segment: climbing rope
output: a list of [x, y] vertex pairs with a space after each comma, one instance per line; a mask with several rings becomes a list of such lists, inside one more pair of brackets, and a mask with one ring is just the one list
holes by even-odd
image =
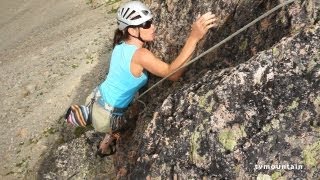
[[192, 63], [198, 60], [210, 52], [216, 49], [230, 40], [235, 36], [239, 34], [245, 30], [252, 26], [259, 21], [268, 16], [277, 10], [297, 0], [289, 0], [287, 1], [282, 3], [278, 5], [272, 9], [268, 11], [251, 22], [237, 31], [218, 43], [214, 46], [202, 53], [198, 56], [191, 60], [187, 62], [183, 65], [171, 73], [160, 80], [145, 91], [139, 96], [135, 99], [137, 100], [139, 99], [146, 94], [151, 90], [161, 83], [166, 79], [181, 69], [186, 67]]

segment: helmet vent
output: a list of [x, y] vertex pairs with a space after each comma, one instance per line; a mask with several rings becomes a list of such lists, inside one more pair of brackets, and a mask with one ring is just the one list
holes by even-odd
[[131, 12], [126, 18], [127, 20], [129, 18], [132, 20], [134, 18], [130, 18], [136, 11], [134, 10], [132, 11]]
[[123, 15], [123, 17], [125, 17], [130, 8], [128, 8]]
[[132, 18], [130, 19], [133, 20], [140, 19], [141, 17], [142, 16], [138, 15]]
[[145, 15], [148, 15], [149, 13], [149, 11], [145, 10], [144, 10], [141, 12]]

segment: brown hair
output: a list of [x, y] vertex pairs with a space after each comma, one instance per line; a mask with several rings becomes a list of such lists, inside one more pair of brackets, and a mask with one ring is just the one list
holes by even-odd
[[[130, 35], [128, 31], [128, 28], [133, 28], [138, 27], [140, 26], [128, 26], [128, 27], [123, 30], [124, 31], [118, 30], [120, 29], [115, 30], [113, 42], [113, 49], [116, 45], [121, 44], [122, 41], [128, 40]], [[145, 42], [145, 46], [146, 48], [150, 48], [151, 46], [151, 42]]]
[[122, 31], [118, 29], [115, 31], [114, 35], [113, 44], [113, 48], [118, 44], [119, 44], [123, 41], [128, 39], [129, 37], [128, 27], [126, 28]]

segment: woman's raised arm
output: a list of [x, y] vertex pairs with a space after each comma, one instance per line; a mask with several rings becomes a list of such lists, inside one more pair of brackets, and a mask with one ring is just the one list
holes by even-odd
[[[187, 60], [188, 61], [196, 48], [197, 43], [203, 38], [210, 28], [217, 26], [215, 15], [209, 12], [198, 17], [196, 21], [193, 23], [191, 32], [186, 41], [185, 44], [180, 53], [176, 58], [176, 59], [171, 62], [171, 64], [167, 64], [158, 58], [154, 56], [154, 54], [145, 48], [141, 48], [137, 50], [133, 57], [133, 61], [134, 65], [140, 66], [141, 70], [144, 69], [155, 75], [160, 77], [164, 77], [168, 75], [184, 64]], [[183, 69], [182, 69], [170, 76], [169, 79], [174, 81], [179, 79], [183, 73]]]

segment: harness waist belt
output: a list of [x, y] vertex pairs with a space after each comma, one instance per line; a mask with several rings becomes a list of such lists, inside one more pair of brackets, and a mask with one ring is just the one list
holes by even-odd
[[104, 109], [114, 114], [118, 114], [121, 115], [128, 109], [126, 108], [122, 108], [112, 107], [112, 106], [108, 104], [103, 101], [102, 97], [99, 97], [98, 102]]

